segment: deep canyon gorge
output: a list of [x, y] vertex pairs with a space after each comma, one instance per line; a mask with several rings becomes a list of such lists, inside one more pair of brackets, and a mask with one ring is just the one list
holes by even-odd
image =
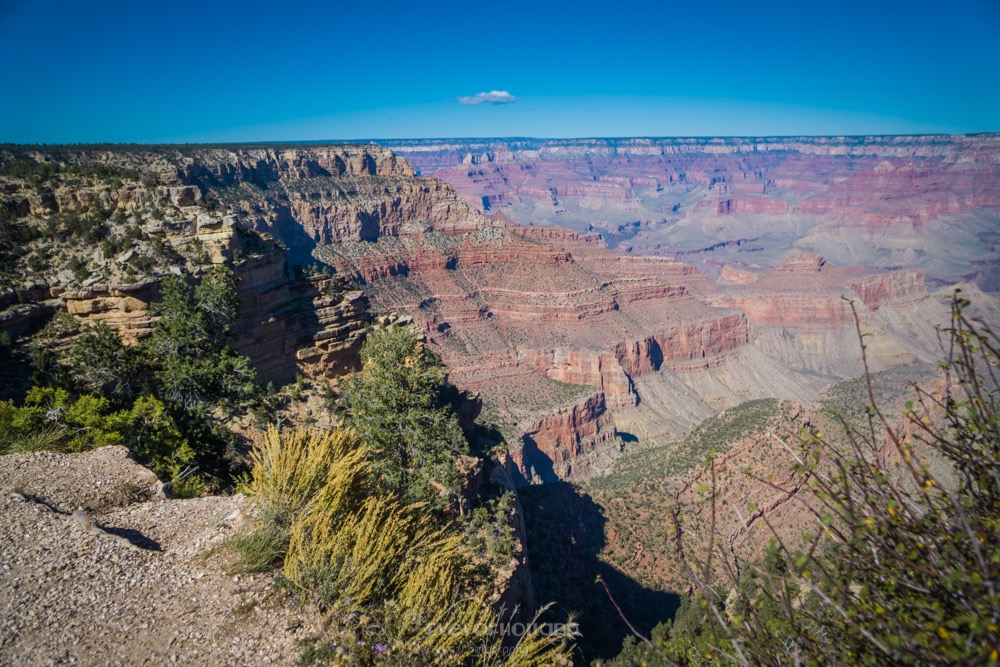
[[[863, 368], [857, 329], [864, 331], [868, 362], [891, 400], [898, 400], [907, 381], [925, 378], [940, 356], [939, 329], [948, 325], [956, 285], [984, 322], [1000, 325], [1000, 135], [720, 139], [430, 140], [328, 145], [290, 144], [129, 147], [0, 147], [0, 162], [110, 166], [135, 178], [64, 175], [43, 185], [14, 174], [0, 176], [0, 207], [7, 219], [43, 226], [45, 220], [106, 210], [115, 240], [134, 223], [134, 243], [107, 252], [94, 243], [76, 245], [38, 237], [3, 259], [0, 329], [14, 344], [4, 351], [4, 399], [24, 393], [32, 340], [56, 349], [70, 345], [82, 329], [54, 333], [49, 324], [65, 313], [81, 326], [103, 321], [130, 343], [149, 337], [163, 278], [228, 264], [238, 278], [240, 307], [232, 344], [253, 363], [261, 380], [285, 386], [300, 376], [339, 389], [346, 374], [359, 368], [361, 345], [373, 327], [412, 326], [447, 368], [448, 382], [461, 392], [465, 417], [488, 425], [501, 451], [494, 475], [520, 497], [514, 522], [520, 547], [502, 593], [512, 605], [559, 601], [558, 613], [582, 610], [584, 630], [613, 626], [606, 641], [593, 641], [594, 655], [612, 656], [625, 633], [617, 616], [593, 601], [556, 599], [597, 572], [618, 587], [628, 611], [648, 625], [688, 589], [656, 514], [674, 501], [696, 508], [701, 459], [714, 449], [719, 466], [781, 476], [790, 463], [778, 431], [808, 422], [828, 424], [823, 407], [849, 405]], [[758, 519], [765, 514], [791, 535], [803, 521], [793, 502], [731, 474], [721, 496], [735, 506], [752, 500], [761, 513], [746, 520], [726, 515], [722, 527], [735, 554], [758, 555], [768, 539]], [[574, 568], [566, 583], [553, 585], [554, 573]]]

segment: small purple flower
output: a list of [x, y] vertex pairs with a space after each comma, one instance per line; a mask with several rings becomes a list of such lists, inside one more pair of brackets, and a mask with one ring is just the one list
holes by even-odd
[[374, 650], [375, 655], [381, 655], [387, 652], [388, 647], [385, 643], [377, 642], [374, 646], [373, 650]]

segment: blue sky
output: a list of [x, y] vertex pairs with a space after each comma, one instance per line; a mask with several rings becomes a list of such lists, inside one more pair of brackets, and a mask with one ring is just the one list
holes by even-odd
[[[588, 4], [577, 2], [293, 2], [63, 2], [0, 0], [0, 142], [175, 142], [501, 136], [681, 136], [975, 132], [1000, 130], [1000, 4], [997, 0], [786, 2], [712, 1]], [[493, 91], [502, 103], [462, 104], [459, 99]]]

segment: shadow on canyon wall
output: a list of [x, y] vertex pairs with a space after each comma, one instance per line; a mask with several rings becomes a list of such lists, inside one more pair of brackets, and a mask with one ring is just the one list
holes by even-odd
[[11, 347], [0, 350], [0, 400], [13, 400], [20, 404], [24, 399], [28, 390], [31, 386], [32, 377], [35, 371], [27, 349]]
[[525, 516], [528, 554], [535, 599], [539, 606], [550, 601], [555, 603], [542, 620], [546, 622], [564, 622], [570, 613], [576, 614], [582, 635], [578, 641], [579, 659], [584, 665], [597, 658], [612, 658], [620, 652], [623, 639], [631, 633], [615, 609], [597, 578], [601, 576], [628, 620], [647, 637], [655, 625], [673, 615], [681, 601], [677, 594], [649, 589], [597, 557], [605, 543], [605, 519], [603, 508], [570, 483], [557, 481], [521, 488], [519, 492]]
[[515, 482], [518, 486], [527, 486], [533, 482], [552, 483], [560, 482], [559, 476], [555, 472], [552, 459], [538, 447], [537, 443], [531, 435], [525, 434], [521, 437], [522, 457], [524, 473], [515, 468], [513, 474]]

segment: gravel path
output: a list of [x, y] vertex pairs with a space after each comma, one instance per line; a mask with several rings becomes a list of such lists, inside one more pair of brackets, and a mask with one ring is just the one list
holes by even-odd
[[187, 665], [274, 665], [294, 663], [300, 651], [296, 641], [316, 627], [317, 619], [304, 610], [295, 610], [270, 592], [272, 577], [263, 575], [236, 577], [223, 573], [223, 556], [204, 558], [205, 551], [218, 544], [241, 519], [242, 496], [212, 497], [190, 500], [155, 500], [156, 480], [152, 473], [129, 460], [125, 448], [109, 447], [82, 454], [32, 453], [0, 456], [0, 665], [136, 665], [173, 663]]

